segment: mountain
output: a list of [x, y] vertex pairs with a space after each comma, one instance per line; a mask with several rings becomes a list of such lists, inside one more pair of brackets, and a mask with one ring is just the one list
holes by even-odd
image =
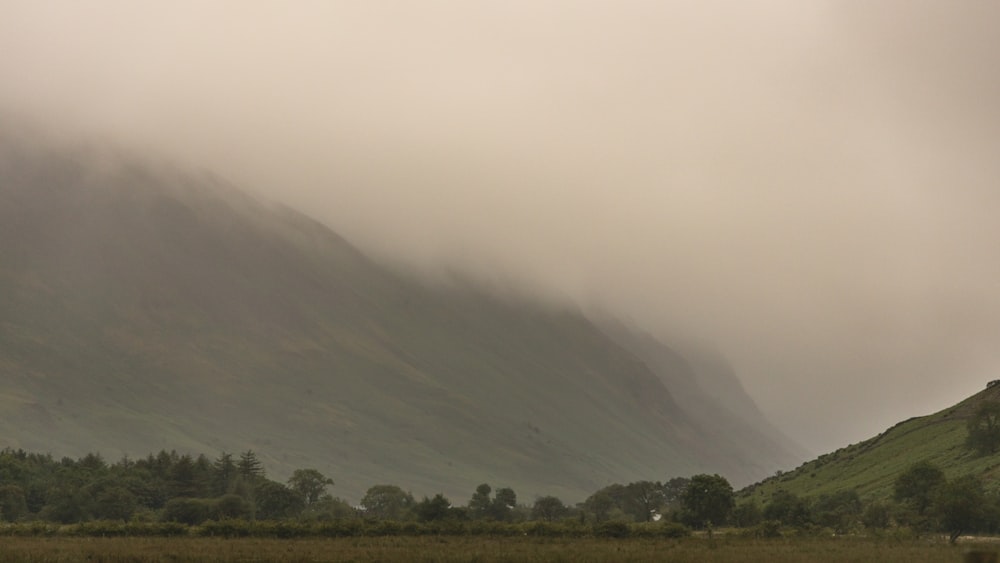
[[0, 138], [0, 445], [74, 456], [95, 450], [112, 459], [166, 449], [199, 453], [256, 450], [273, 476], [286, 476], [292, 468], [313, 467], [335, 479], [334, 494], [357, 500], [370, 485], [393, 482], [422, 495], [441, 491], [463, 502], [480, 482], [512, 487], [526, 500], [545, 493], [576, 501], [608, 483], [718, 472], [743, 485], [802, 459], [797, 446], [771, 430], [727, 367], [683, 360], [667, 347], [629, 329], [603, 327], [572, 309], [491, 294], [470, 284], [426, 284], [374, 262], [327, 227], [287, 207], [260, 201], [212, 176], [101, 149], [53, 144], [7, 131]]
[[948, 479], [965, 474], [976, 474], [995, 486], [1000, 480], [1000, 466], [997, 455], [980, 455], [966, 446], [968, 420], [983, 401], [1000, 401], [1000, 386], [995, 386], [984, 390], [951, 407], [931, 415], [912, 418], [897, 424], [871, 439], [839, 449], [803, 464], [793, 471], [777, 474], [739, 492], [740, 497], [765, 501], [780, 489], [802, 496], [813, 497], [853, 489], [865, 500], [888, 499], [893, 493], [893, 483], [900, 473], [917, 462], [928, 461], [941, 468]]

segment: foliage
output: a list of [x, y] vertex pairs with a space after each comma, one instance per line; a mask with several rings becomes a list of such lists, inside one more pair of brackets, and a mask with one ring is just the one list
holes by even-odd
[[[691, 533], [688, 527], [664, 517], [657, 523], [643, 521], [666, 504], [668, 486], [647, 480], [604, 487], [579, 505], [579, 518], [568, 518], [573, 511], [554, 496], [539, 496], [531, 507], [518, 505], [514, 490], [480, 485], [466, 507], [454, 507], [442, 493], [415, 503], [411, 494], [394, 485], [371, 486], [358, 509], [324, 492], [330, 480], [315, 470], [299, 470], [285, 485], [255, 473], [248, 478], [238, 472], [238, 465], [223, 454], [213, 463], [208, 458], [163, 451], [140, 458], [108, 463], [97, 455], [61, 459], [5, 449], [0, 452], [0, 472], [6, 480], [0, 487], [0, 514], [9, 522], [0, 534], [21, 535], [73, 534], [103, 536], [184, 534], [235, 537], [329, 537], [461, 535], [634, 538], [680, 538]], [[866, 506], [857, 491], [848, 489], [808, 499], [789, 491], [780, 491], [761, 509], [755, 500], [743, 501], [734, 510], [732, 487], [719, 475], [696, 475], [685, 481], [672, 480], [675, 489], [682, 484], [680, 520], [694, 526], [730, 523], [745, 528], [747, 535], [766, 539], [783, 525], [797, 528], [790, 536], [858, 532], [862, 525], [873, 534], [896, 523], [910, 534], [938, 530], [954, 538], [971, 531], [995, 531], [1000, 523], [1000, 506], [994, 493], [987, 493], [977, 475], [966, 475], [948, 481], [934, 464], [920, 463], [901, 471], [895, 483], [898, 505], [877, 499]], [[195, 497], [171, 497], [171, 491], [203, 494]], [[26, 524], [36, 518], [64, 525]], [[214, 496], [224, 482], [229, 492]]]
[[830, 528], [839, 534], [844, 534], [856, 527], [860, 520], [863, 507], [859, 496], [855, 490], [845, 490], [837, 493], [819, 496], [812, 507], [813, 520], [819, 525]]
[[603, 522], [611, 519], [614, 510], [619, 508], [619, 502], [616, 498], [617, 489], [624, 489], [623, 485], [613, 485], [593, 493], [583, 504], [583, 508], [586, 514], [593, 520], [597, 522]]
[[237, 465], [237, 470], [239, 475], [248, 480], [253, 480], [257, 478], [263, 478], [265, 474], [262, 463], [257, 456], [251, 449], [241, 454]]
[[889, 527], [891, 522], [891, 511], [889, 506], [886, 502], [880, 501], [875, 501], [866, 506], [862, 515], [861, 520], [863, 524], [867, 529], [876, 530], [884, 529]]
[[375, 485], [368, 489], [361, 502], [366, 517], [382, 520], [405, 520], [415, 503], [413, 496], [408, 492], [403, 491], [400, 487], [393, 485]]
[[10, 484], [0, 486], [0, 518], [4, 521], [11, 522], [15, 521], [25, 515], [28, 511], [26, 499], [23, 489], [19, 486]]
[[439, 493], [432, 498], [425, 497], [415, 505], [414, 512], [420, 522], [431, 522], [445, 520], [452, 514], [450, 501]]
[[967, 423], [968, 435], [966, 442], [968, 446], [982, 455], [989, 455], [997, 452], [1000, 447], [1000, 402], [994, 401], [983, 401], [976, 409], [974, 414], [969, 419]]
[[673, 509], [680, 508], [681, 500], [691, 481], [691, 478], [681, 477], [675, 477], [668, 480], [662, 484], [662, 497], [664, 509]]
[[93, 515], [96, 519], [107, 520], [116, 520], [127, 521], [131, 518], [135, 511], [138, 503], [135, 495], [125, 487], [113, 486], [105, 489], [97, 495], [94, 502]]
[[750, 501], [744, 502], [737, 505], [732, 512], [731, 519], [732, 524], [740, 528], [747, 528], [752, 527], [760, 523], [763, 517], [762, 511], [756, 500], [751, 499]]
[[778, 538], [783, 536], [781, 529], [783, 524], [777, 520], [765, 520], [752, 527], [743, 528], [741, 535], [745, 537], [749, 537], [758, 539], [769, 538]]
[[897, 501], [905, 502], [915, 509], [918, 515], [923, 515], [931, 504], [937, 490], [945, 481], [944, 473], [935, 465], [925, 460], [912, 465], [897, 477], [893, 485], [894, 497]]
[[623, 509], [637, 521], [651, 522], [654, 516], [659, 512], [664, 504], [664, 494], [662, 484], [658, 482], [644, 481], [637, 481], [625, 485]]
[[733, 488], [725, 478], [718, 475], [699, 474], [691, 477], [690, 483], [681, 497], [685, 522], [694, 527], [720, 525], [726, 522], [735, 505]]
[[620, 521], [607, 521], [596, 525], [594, 528], [594, 534], [596, 537], [619, 538], [625, 538], [630, 535], [631, 529], [627, 523]]
[[491, 519], [499, 521], [508, 521], [512, 519], [513, 511], [517, 505], [516, 493], [510, 488], [501, 488], [496, 490], [491, 500], [490, 495], [492, 489], [489, 484], [483, 483], [477, 487], [467, 506], [469, 518], [478, 519]]
[[770, 521], [777, 521], [784, 525], [800, 527], [811, 523], [812, 517], [808, 502], [797, 495], [787, 491], [779, 491], [763, 509], [763, 519]]
[[562, 501], [556, 497], [552, 496], [544, 496], [536, 499], [531, 511], [531, 517], [535, 520], [553, 521], [562, 518], [568, 513], [568, 509]]
[[325, 494], [326, 487], [334, 484], [333, 480], [327, 477], [315, 469], [296, 469], [288, 481], [289, 488], [299, 494], [307, 505], [319, 501], [321, 497]]
[[785, 490], [806, 498], [814, 498], [844, 490], [856, 490], [862, 499], [887, 501], [895, 497], [894, 485], [900, 474], [906, 471], [918, 461], [924, 461], [940, 469], [945, 476], [952, 477], [967, 474], [975, 474], [990, 479], [997, 461], [994, 457], [977, 455], [968, 445], [968, 423], [984, 400], [988, 400], [996, 394], [996, 389], [983, 392], [931, 415], [912, 418], [901, 422], [872, 438], [820, 456], [778, 476], [770, 478], [739, 491], [740, 499], [757, 498], [764, 506], [778, 490]]
[[934, 508], [940, 520], [942, 530], [947, 532], [951, 543], [955, 543], [958, 537], [964, 533], [977, 529], [983, 525], [986, 514], [984, 507], [986, 503], [985, 495], [981, 481], [976, 476], [967, 475], [955, 479], [937, 488], [934, 501]]

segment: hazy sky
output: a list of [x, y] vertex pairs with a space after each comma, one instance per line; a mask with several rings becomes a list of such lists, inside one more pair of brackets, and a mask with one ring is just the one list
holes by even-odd
[[713, 340], [734, 363], [749, 392], [778, 426], [818, 453], [869, 437], [899, 420], [944, 408], [1000, 376], [1000, 2], [988, 0], [757, 1], [463, 0], [266, 2], [0, 1], [0, 110], [103, 136], [219, 173], [251, 190], [305, 209], [372, 253], [430, 270], [446, 265], [620, 312], [660, 334], [681, 330]]

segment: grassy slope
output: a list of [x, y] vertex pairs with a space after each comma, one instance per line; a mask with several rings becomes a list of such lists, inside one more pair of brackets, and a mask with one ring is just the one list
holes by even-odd
[[942, 469], [948, 478], [970, 473], [981, 475], [992, 489], [1000, 486], [1000, 455], [979, 456], [965, 446], [967, 420], [981, 401], [988, 400], [1000, 401], [1000, 387], [983, 391], [950, 408], [928, 416], [912, 418], [896, 425], [872, 439], [845, 447], [806, 463], [792, 471], [769, 478], [740, 492], [741, 497], [765, 500], [778, 490], [785, 490], [801, 495], [814, 497], [843, 490], [855, 489], [865, 500], [891, 497], [893, 483], [898, 474], [918, 461], [930, 461]]
[[0, 366], [0, 444], [73, 455], [96, 449], [111, 457], [142, 454], [162, 448], [206, 453], [252, 448], [262, 453], [270, 470], [280, 475], [295, 467], [315, 467], [337, 480], [336, 493], [355, 499], [371, 484], [389, 482], [411, 487], [418, 494], [442, 491], [461, 499], [480, 482], [513, 486], [524, 498], [553, 493], [573, 501], [610, 482], [719, 471], [742, 483], [790, 459], [781, 444], [764, 441], [756, 452], [736, 447], [742, 439], [692, 420], [648, 367], [577, 313], [491, 297], [467, 288], [428, 288], [375, 265], [326, 228], [292, 211], [264, 206], [207, 178], [126, 163], [97, 174], [85, 155], [7, 152], [0, 168]]

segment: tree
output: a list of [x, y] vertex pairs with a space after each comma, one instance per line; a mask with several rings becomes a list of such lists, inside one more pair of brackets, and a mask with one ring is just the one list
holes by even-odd
[[712, 526], [724, 524], [732, 511], [735, 503], [733, 490], [731, 485], [725, 478], [718, 475], [701, 474], [693, 476], [689, 485], [682, 496], [682, 505], [692, 526]]
[[591, 514], [596, 522], [602, 522], [613, 519], [620, 519], [625, 517], [624, 508], [628, 494], [625, 485], [615, 483], [597, 491], [590, 496], [583, 504], [583, 508], [585, 512]]
[[953, 545], [963, 533], [976, 529], [984, 520], [985, 495], [981, 481], [975, 475], [965, 475], [938, 487], [935, 495], [934, 504], [935, 511], [940, 519], [941, 526], [949, 535], [949, 540]]
[[489, 484], [483, 483], [478, 486], [470, 499], [468, 505], [470, 516], [475, 519], [484, 518], [490, 515], [492, 501], [490, 496], [492, 489]]
[[865, 509], [862, 515], [862, 522], [867, 529], [883, 529], [888, 528], [891, 522], [891, 512], [889, 506], [883, 502], [876, 501], [868, 505]]
[[664, 509], [674, 509], [679, 507], [681, 499], [691, 481], [689, 478], [679, 477], [675, 477], [663, 483], [662, 488]]
[[211, 515], [213, 519], [221, 520], [228, 519], [252, 519], [254, 515], [254, 506], [246, 500], [238, 495], [234, 494], [226, 494], [215, 500], [212, 508]]
[[260, 477], [255, 486], [253, 492], [254, 504], [256, 508], [255, 517], [262, 519], [279, 519], [293, 517], [301, 513], [304, 507], [304, 499], [299, 493], [277, 482], [266, 479]]
[[323, 495], [320, 500], [309, 505], [302, 514], [301, 517], [305, 519], [327, 521], [354, 518], [358, 516], [357, 510], [345, 500], [327, 495]]
[[1000, 402], [992, 401], [985, 401], [980, 404], [971, 418], [967, 422], [968, 435], [966, 443], [969, 447], [974, 449], [982, 455], [989, 455], [995, 453], [1000, 447]]
[[258, 478], [263, 478], [265, 474], [262, 463], [257, 456], [252, 450], [248, 450], [241, 454], [237, 466], [240, 475], [246, 479], [251, 480]]
[[217, 459], [212, 463], [212, 488], [215, 495], [220, 496], [230, 492], [232, 486], [238, 474], [238, 469], [233, 459], [233, 455], [223, 451]]
[[817, 523], [826, 527], [832, 528], [839, 534], [847, 533], [860, 520], [862, 506], [860, 498], [855, 490], [846, 490], [831, 494], [820, 496], [815, 503], [812, 510]]
[[894, 496], [897, 501], [904, 502], [914, 508], [919, 516], [923, 516], [932, 502], [936, 489], [945, 483], [944, 473], [934, 465], [927, 461], [922, 461], [914, 464], [896, 478], [894, 485]]
[[205, 499], [183, 498], [173, 498], [166, 502], [162, 515], [162, 520], [170, 522], [177, 522], [189, 525], [198, 525], [209, 518], [211, 509], [210, 502]]
[[737, 527], [742, 528], [746, 528], [754, 526], [760, 523], [762, 519], [762, 512], [756, 500], [753, 499], [738, 505], [734, 509], [731, 516], [732, 523]]
[[567, 508], [561, 500], [553, 496], [544, 496], [536, 499], [531, 512], [532, 519], [538, 520], [553, 521], [563, 517], [567, 512]]
[[171, 497], [187, 497], [191, 498], [203, 496], [205, 482], [203, 483], [197, 467], [193, 458], [189, 455], [183, 455], [173, 464], [168, 471]]
[[763, 519], [768, 520], [778, 521], [785, 525], [800, 527], [810, 523], [812, 518], [808, 503], [797, 495], [786, 490], [779, 490], [772, 497], [770, 501], [763, 509]]
[[135, 511], [137, 503], [135, 495], [123, 487], [114, 486], [105, 489], [96, 496], [94, 504], [93, 514], [97, 519], [129, 521]]
[[450, 515], [451, 504], [449, 500], [439, 493], [432, 498], [425, 497], [414, 507], [414, 511], [419, 521], [424, 522], [438, 521], [446, 519]]
[[326, 487], [334, 484], [333, 480], [325, 476], [317, 470], [313, 469], [296, 469], [288, 480], [288, 484], [291, 489], [301, 495], [307, 505], [318, 501], [325, 491]]
[[376, 485], [368, 489], [361, 502], [367, 517], [383, 520], [402, 520], [411, 509], [415, 503], [413, 496], [396, 485]]
[[46, 496], [46, 503], [40, 514], [42, 519], [68, 524], [83, 521], [88, 518], [87, 507], [92, 500], [84, 489], [75, 487], [70, 484], [66, 483], [57, 485], [49, 490]]
[[0, 517], [3, 521], [12, 522], [27, 514], [28, 509], [24, 492], [20, 486], [11, 484], [0, 486]]
[[638, 481], [625, 486], [623, 509], [636, 520], [647, 522], [652, 521], [654, 514], [660, 510], [664, 503], [664, 495], [663, 486], [660, 482]]
[[517, 501], [515, 492], [510, 487], [505, 487], [496, 490], [493, 501], [490, 507], [490, 513], [491, 517], [499, 521], [505, 521], [510, 520], [513, 509], [517, 506]]

